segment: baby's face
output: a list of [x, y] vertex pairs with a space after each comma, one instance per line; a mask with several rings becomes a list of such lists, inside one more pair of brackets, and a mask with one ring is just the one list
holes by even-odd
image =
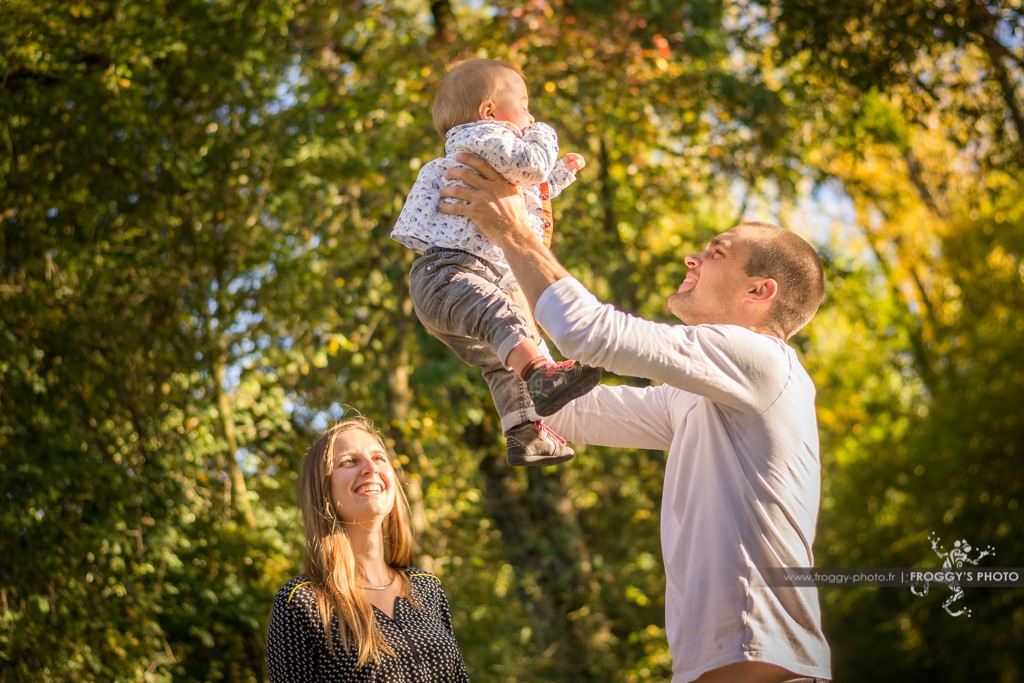
[[501, 69], [500, 77], [502, 84], [499, 93], [494, 99], [494, 107], [489, 118], [510, 122], [522, 130], [533, 124], [535, 120], [529, 111], [529, 96], [525, 82], [516, 72], [510, 69]]

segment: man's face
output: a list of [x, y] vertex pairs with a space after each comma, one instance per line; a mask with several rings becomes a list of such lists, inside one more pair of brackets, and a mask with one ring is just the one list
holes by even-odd
[[744, 269], [752, 254], [751, 231], [747, 228], [735, 227], [714, 238], [705, 250], [687, 256], [685, 262], [689, 270], [684, 280], [676, 291], [668, 297], [667, 304], [669, 311], [683, 322], [690, 325], [710, 323], [725, 324], [743, 324], [739, 314], [743, 300], [751, 285], [757, 278], [747, 275]]

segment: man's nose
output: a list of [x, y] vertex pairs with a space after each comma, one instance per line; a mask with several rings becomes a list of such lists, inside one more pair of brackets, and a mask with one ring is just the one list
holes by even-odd
[[689, 268], [694, 268], [700, 264], [700, 259], [698, 254], [690, 254], [685, 257], [684, 260], [685, 265]]

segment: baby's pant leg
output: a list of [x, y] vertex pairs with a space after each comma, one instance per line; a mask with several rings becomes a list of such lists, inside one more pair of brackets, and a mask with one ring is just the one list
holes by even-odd
[[533, 338], [529, 322], [508, 295], [499, 288], [500, 277], [490, 266], [469, 254], [451, 250], [431, 250], [414, 263], [410, 276], [410, 289], [416, 314], [428, 332], [454, 351], [462, 361], [481, 370], [501, 419], [503, 431], [523, 422], [539, 420], [525, 384], [504, 362], [509, 352], [522, 341]]

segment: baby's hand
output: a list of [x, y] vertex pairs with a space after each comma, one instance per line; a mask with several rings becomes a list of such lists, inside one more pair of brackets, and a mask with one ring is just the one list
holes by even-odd
[[574, 174], [586, 166], [585, 158], [582, 155], [574, 153], [569, 153], [563, 156], [563, 161], [570, 172]]

